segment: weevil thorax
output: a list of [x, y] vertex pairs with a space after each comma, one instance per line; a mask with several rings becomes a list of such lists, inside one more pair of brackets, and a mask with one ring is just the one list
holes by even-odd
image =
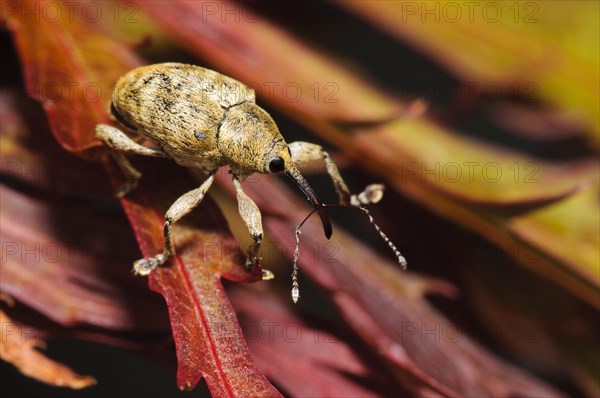
[[222, 122], [218, 133], [217, 144], [220, 152], [230, 166], [233, 172], [239, 175], [249, 175], [255, 173], [268, 173], [284, 171], [284, 164], [291, 164], [291, 157], [286, 143], [272, 118], [268, 113], [253, 102], [245, 102], [228, 109]]

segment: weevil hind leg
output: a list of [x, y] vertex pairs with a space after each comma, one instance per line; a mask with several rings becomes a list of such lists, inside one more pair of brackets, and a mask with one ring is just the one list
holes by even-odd
[[164, 235], [164, 245], [162, 252], [153, 257], [141, 259], [134, 262], [133, 270], [135, 274], [144, 276], [149, 274], [155, 268], [165, 263], [175, 255], [175, 250], [172, 238], [172, 225], [189, 213], [201, 202], [214, 180], [215, 172], [211, 172], [208, 177], [201, 185], [201, 186], [182, 195], [170, 206], [165, 215], [165, 221], [163, 233]]
[[297, 167], [300, 168], [313, 165], [317, 162], [324, 161], [326, 168], [326, 170], [332, 181], [339, 199], [339, 203], [344, 205], [350, 203], [352, 196], [336, 165], [329, 154], [319, 145], [311, 143], [298, 141], [289, 144], [292, 160]]
[[246, 264], [246, 268], [252, 268], [258, 260], [257, 256], [263, 237], [262, 217], [259, 208], [243, 190], [241, 184], [242, 177], [234, 175], [233, 178], [233, 182], [236, 192], [239, 212], [248, 229], [253, 240], [253, 244], [249, 249]]
[[123, 153], [128, 153], [146, 156], [159, 157], [165, 158], [169, 156], [161, 150], [152, 149], [141, 145], [137, 143], [120, 130], [112, 126], [100, 124], [95, 127], [95, 136], [111, 149], [112, 155], [125, 177], [125, 181], [117, 188], [116, 195], [119, 198], [124, 196], [136, 186], [138, 181], [141, 177], [141, 172], [134, 168]]
[[124, 155], [123, 153], [112, 151], [111, 154], [120, 169], [125, 177], [124, 181], [120, 183], [115, 192], [115, 196], [118, 198], [122, 198], [126, 195], [137, 186], [138, 182], [142, 175], [129, 161]]

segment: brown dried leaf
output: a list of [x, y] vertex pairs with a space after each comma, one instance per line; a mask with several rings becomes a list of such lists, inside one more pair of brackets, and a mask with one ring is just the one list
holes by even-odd
[[0, 338], [0, 356], [3, 360], [12, 364], [16, 367], [25, 375], [44, 383], [60, 387], [68, 387], [74, 389], [82, 389], [96, 384], [96, 380], [90, 376], [82, 376], [77, 374], [67, 367], [48, 358], [39, 352], [36, 348], [44, 347], [43, 341], [31, 338], [31, 331], [26, 332], [21, 326], [13, 321], [0, 309], [0, 323], [1, 327]]

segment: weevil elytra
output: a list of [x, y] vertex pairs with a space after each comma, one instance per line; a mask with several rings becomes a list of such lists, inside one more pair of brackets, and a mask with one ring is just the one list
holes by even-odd
[[[134, 264], [134, 272], [140, 275], [147, 275], [155, 268], [171, 259], [175, 252], [171, 237], [171, 226], [198, 205], [210, 187], [219, 168], [229, 166], [237, 196], [239, 212], [253, 239], [253, 244], [249, 249], [246, 266], [250, 267], [256, 262], [263, 234], [261, 215], [257, 206], [243, 191], [241, 182], [250, 175], [256, 173], [269, 174], [283, 172], [289, 176], [304, 193], [321, 219], [326, 237], [330, 238], [332, 230], [325, 208], [297, 168], [317, 161], [324, 161], [337, 193], [341, 207], [356, 207], [366, 212], [362, 205], [379, 202], [383, 192], [382, 185], [371, 185], [359, 195], [352, 195], [328, 153], [319, 145], [303, 142], [286, 143], [270, 115], [256, 104], [254, 91], [242, 83], [214, 71], [197, 66], [175, 63], [163, 63], [136, 68], [117, 80], [110, 104], [110, 112], [128, 134], [112, 126], [101, 124], [96, 127], [95, 136], [112, 149], [113, 156], [125, 176], [125, 182], [117, 189], [117, 196], [123, 196], [135, 187], [141, 175], [125, 157], [124, 153], [166, 158], [170, 158], [180, 165], [200, 169], [209, 175], [200, 187], [184, 194], [171, 205], [165, 215], [163, 251], [153, 257], [137, 260]], [[131, 136], [147, 139], [157, 145], [157, 150], [138, 144]], [[401, 264], [406, 263], [397, 250], [376, 227], [397, 255]], [[266, 271], [262, 278], [269, 279], [273, 275]]]

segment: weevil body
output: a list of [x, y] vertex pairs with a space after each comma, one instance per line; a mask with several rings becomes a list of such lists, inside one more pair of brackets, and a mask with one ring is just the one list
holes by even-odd
[[[171, 225], [191, 211], [203, 198], [213, 181], [215, 173], [220, 167], [229, 166], [237, 196], [240, 213], [254, 241], [248, 255], [247, 266], [254, 265], [263, 234], [261, 216], [258, 207], [242, 190], [241, 181], [251, 174], [284, 172], [293, 179], [311, 202], [322, 221], [326, 238], [330, 237], [332, 229], [324, 207], [297, 168], [316, 161], [324, 161], [342, 205], [357, 207], [365, 203], [365, 193], [359, 202], [358, 195], [351, 195], [330, 156], [319, 145], [302, 142], [286, 143], [270, 115], [256, 104], [254, 90], [240, 82], [211, 70], [195, 66], [176, 63], [163, 63], [134, 69], [119, 79], [115, 86], [110, 105], [110, 112], [129, 134], [109, 125], [97, 125], [95, 135], [113, 150], [113, 155], [127, 179], [117, 191], [117, 196], [123, 196], [136, 185], [141, 175], [129, 162], [123, 153], [170, 158], [182, 166], [197, 168], [206, 172], [209, 177], [200, 187], [182, 195], [169, 209], [165, 216], [164, 251], [153, 257], [139, 260], [134, 263], [134, 271], [144, 276], [170, 259], [175, 253], [171, 237]], [[130, 135], [145, 138], [155, 143], [158, 149], [152, 149], [136, 142]], [[372, 204], [381, 198], [382, 190], [373, 185], [368, 189], [381, 192], [370, 194]]]
[[279, 156], [289, 159], [287, 147], [271, 117], [255, 103], [254, 91], [242, 83], [213, 71], [190, 65], [167, 63], [138, 68], [121, 77], [115, 87], [112, 98], [111, 112], [120, 122], [157, 143], [167, 155], [183, 166], [199, 168], [209, 173], [224, 165], [230, 165], [235, 174], [250, 174], [258, 172], [270, 173], [269, 162]]

